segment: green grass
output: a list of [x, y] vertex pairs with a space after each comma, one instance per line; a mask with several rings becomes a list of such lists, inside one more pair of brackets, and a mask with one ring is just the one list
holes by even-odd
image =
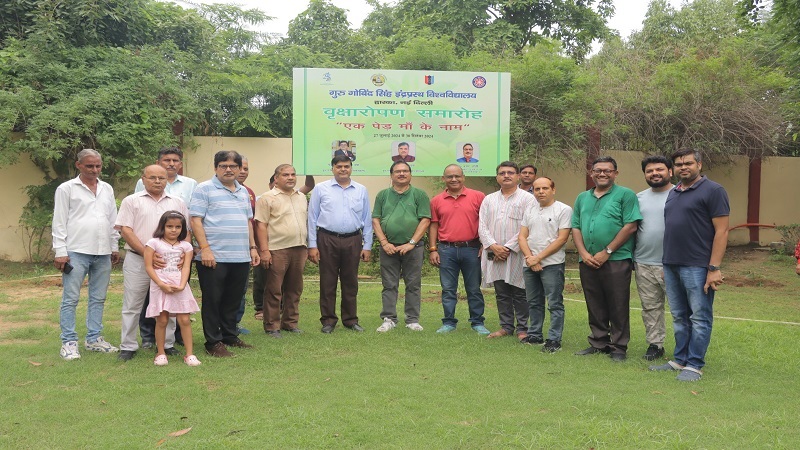
[[[800, 445], [800, 407], [798, 326], [717, 318], [703, 381], [679, 384], [672, 374], [650, 372], [640, 356], [646, 348], [639, 310], [631, 310], [632, 338], [628, 362], [614, 363], [602, 355], [579, 357], [572, 353], [585, 347], [588, 328], [584, 303], [567, 301], [564, 350], [551, 356], [540, 353], [539, 348], [517, 344], [513, 337], [487, 341], [468, 328], [465, 301], [458, 305], [459, 328], [450, 335], [436, 335], [442, 312], [437, 300], [438, 278], [425, 277], [421, 321], [426, 331], [417, 334], [401, 327], [383, 335], [373, 332], [380, 322], [380, 284], [363, 282], [359, 294], [359, 317], [367, 332], [360, 334], [338, 327], [331, 336], [319, 334], [316, 281], [308, 281], [301, 307], [301, 326], [307, 333], [278, 340], [264, 336], [249, 309], [244, 324], [254, 332], [243, 338], [257, 348], [237, 351], [236, 359], [213, 359], [199, 352], [203, 365], [192, 369], [173, 357], [168, 367], [154, 367], [151, 352], [141, 352], [130, 363], [118, 363], [113, 355], [82, 352], [82, 360], [67, 363], [58, 358], [57, 287], [40, 298], [20, 299], [23, 284], [0, 284], [0, 313], [5, 331], [0, 337], [3, 379], [0, 385], [0, 448], [155, 448], [216, 448], [714, 448], [793, 448]], [[800, 322], [798, 299], [800, 280], [783, 261], [765, 260], [759, 273], [782, 286], [726, 286], [717, 296], [715, 315]], [[119, 343], [121, 279], [115, 278], [106, 308], [106, 339]], [[498, 329], [493, 295], [487, 293], [487, 327]], [[166, 437], [169, 433], [192, 426], [191, 432], [179, 437]], [[193, 329], [196, 341], [203, 341], [199, 318]], [[78, 326], [85, 317], [85, 304], [82, 300]], [[569, 293], [567, 298], [581, 300], [580, 293]], [[667, 346], [672, 349], [671, 326]]]

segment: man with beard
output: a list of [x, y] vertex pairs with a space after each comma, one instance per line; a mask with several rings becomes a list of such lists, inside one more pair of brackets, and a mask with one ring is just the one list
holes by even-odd
[[664, 353], [663, 347], [666, 334], [665, 321], [665, 301], [666, 289], [662, 264], [665, 223], [664, 214], [665, 204], [671, 188], [672, 162], [662, 155], [645, 157], [641, 163], [645, 179], [650, 188], [637, 194], [640, 211], [643, 217], [638, 226], [634, 256], [635, 276], [638, 292], [642, 306], [642, 318], [645, 328], [648, 347], [643, 357], [645, 360], [652, 361], [662, 357]]
[[651, 371], [680, 371], [676, 380], [689, 382], [700, 380], [712, 331], [714, 293], [723, 282], [720, 268], [727, 244], [730, 209], [727, 193], [722, 186], [701, 175], [702, 163], [701, 153], [692, 149], [682, 149], [672, 155], [673, 165], [679, 176], [681, 182], [669, 192], [665, 207], [665, 224], [663, 266], [667, 295], [673, 320], [675, 339], [674, 359], [662, 365], [650, 366]]
[[630, 238], [637, 232], [637, 222], [642, 219], [635, 193], [629, 189], [615, 184], [618, 173], [616, 160], [607, 156], [595, 160], [590, 171], [595, 187], [578, 195], [575, 202], [572, 223], [573, 240], [580, 256], [579, 272], [586, 302], [591, 333], [588, 339], [591, 346], [575, 354], [582, 355], [606, 353], [615, 361], [625, 361], [630, 334], [629, 311], [633, 242]]

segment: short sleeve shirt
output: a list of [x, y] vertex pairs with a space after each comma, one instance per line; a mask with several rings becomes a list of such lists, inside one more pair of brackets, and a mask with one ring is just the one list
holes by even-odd
[[[625, 187], [617, 185], [612, 185], [611, 189], [599, 198], [595, 197], [593, 188], [578, 195], [574, 207], [571, 227], [580, 230], [583, 237], [583, 243], [589, 253], [596, 254], [607, 247], [625, 225], [642, 219], [636, 195], [633, 191]], [[611, 254], [609, 260], [623, 260], [632, 258], [634, 243], [634, 239], [628, 239], [622, 246]]]
[[634, 258], [638, 264], [662, 266], [664, 232], [665, 230], [664, 208], [670, 189], [662, 192], [656, 192], [651, 189], [647, 189], [637, 194], [641, 214], [643, 218], [638, 227], [636, 237]]
[[394, 244], [404, 244], [412, 238], [417, 227], [422, 219], [431, 217], [430, 200], [425, 192], [412, 186], [403, 193], [398, 193], [395, 189], [391, 188], [380, 191], [375, 200], [372, 217], [380, 219], [380, 225], [388, 241]]
[[458, 197], [454, 197], [446, 190], [431, 199], [431, 222], [439, 224], [438, 237], [439, 241], [454, 242], [469, 241], [478, 238], [478, 231], [480, 206], [485, 197], [485, 193], [464, 187]]
[[[552, 205], [543, 208], [535, 201], [525, 213], [521, 225], [529, 229], [527, 242], [531, 251], [537, 254], [547, 248], [551, 243], [557, 239], [560, 230], [571, 228], [572, 214], [572, 207], [556, 200]], [[563, 245], [558, 251], [541, 260], [540, 264], [544, 267], [552, 265], [565, 263], [565, 251]]]
[[294, 189], [291, 194], [287, 194], [276, 187], [262, 194], [256, 202], [255, 221], [267, 224], [268, 250], [277, 250], [300, 246], [306, 246], [308, 233], [307, 225], [308, 213], [308, 204], [305, 195]]
[[715, 217], [730, 216], [730, 207], [727, 193], [723, 187], [704, 176], [687, 189], [681, 189], [681, 184], [670, 190], [665, 206], [665, 226], [663, 263], [667, 264], [700, 267], [707, 267], [710, 261], [712, 247], [715, 231], [712, 220]]
[[[200, 183], [194, 191], [189, 209], [190, 216], [202, 218], [206, 238], [216, 261], [222, 263], [233, 263], [250, 262], [249, 235], [250, 225], [249, 221], [253, 215], [248, 193], [241, 184], [235, 181], [235, 190], [231, 191], [222, 184], [215, 176], [210, 180]], [[200, 260], [199, 253], [195, 259]]]

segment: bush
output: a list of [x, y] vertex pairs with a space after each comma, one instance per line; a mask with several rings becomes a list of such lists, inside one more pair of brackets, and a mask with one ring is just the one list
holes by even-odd
[[781, 254], [782, 253], [789, 255], [794, 255], [794, 251], [796, 246], [800, 240], [800, 224], [793, 224], [776, 226], [776, 230], [781, 234], [783, 246]]

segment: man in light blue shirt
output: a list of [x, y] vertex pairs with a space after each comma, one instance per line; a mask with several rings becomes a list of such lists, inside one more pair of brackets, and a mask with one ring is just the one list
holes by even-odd
[[646, 157], [642, 162], [642, 169], [650, 189], [642, 191], [637, 194], [641, 214], [643, 218], [640, 222], [637, 231], [634, 255], [637, 290], [642, 304], [642, 317], [646, 332], [646, 339], [649, 346], [643, 358], [651, 362], [664, 356], [663, 347], [666, 335], [665, 318], [665, 309], [666, 289], [662, 262], [665, 225], [664, 209], [669, 192], [673, 186], [671, 182], [673, 163], [662, 155]]
[[341, 280], [341, 317], [343, 326], [362, 333], [363, 329], [359, 324], [357, 315], [358, 271], [359, 261], [370, 261], [373, 234], [369, 199], [366, 187], [351, 180], [352, 164], [349, 158], [343, 155], [333, 157], [331, 162], [334, 178], [318, 184], [312, 194], [308, 210], [308, 221], [309, 259], [315, 264], [319, 264], [320, 280], [320, 304], [322, 332], [328, 334], [333, 331], [338, 321], [336, 313], [336, 291], [339, 280]]

